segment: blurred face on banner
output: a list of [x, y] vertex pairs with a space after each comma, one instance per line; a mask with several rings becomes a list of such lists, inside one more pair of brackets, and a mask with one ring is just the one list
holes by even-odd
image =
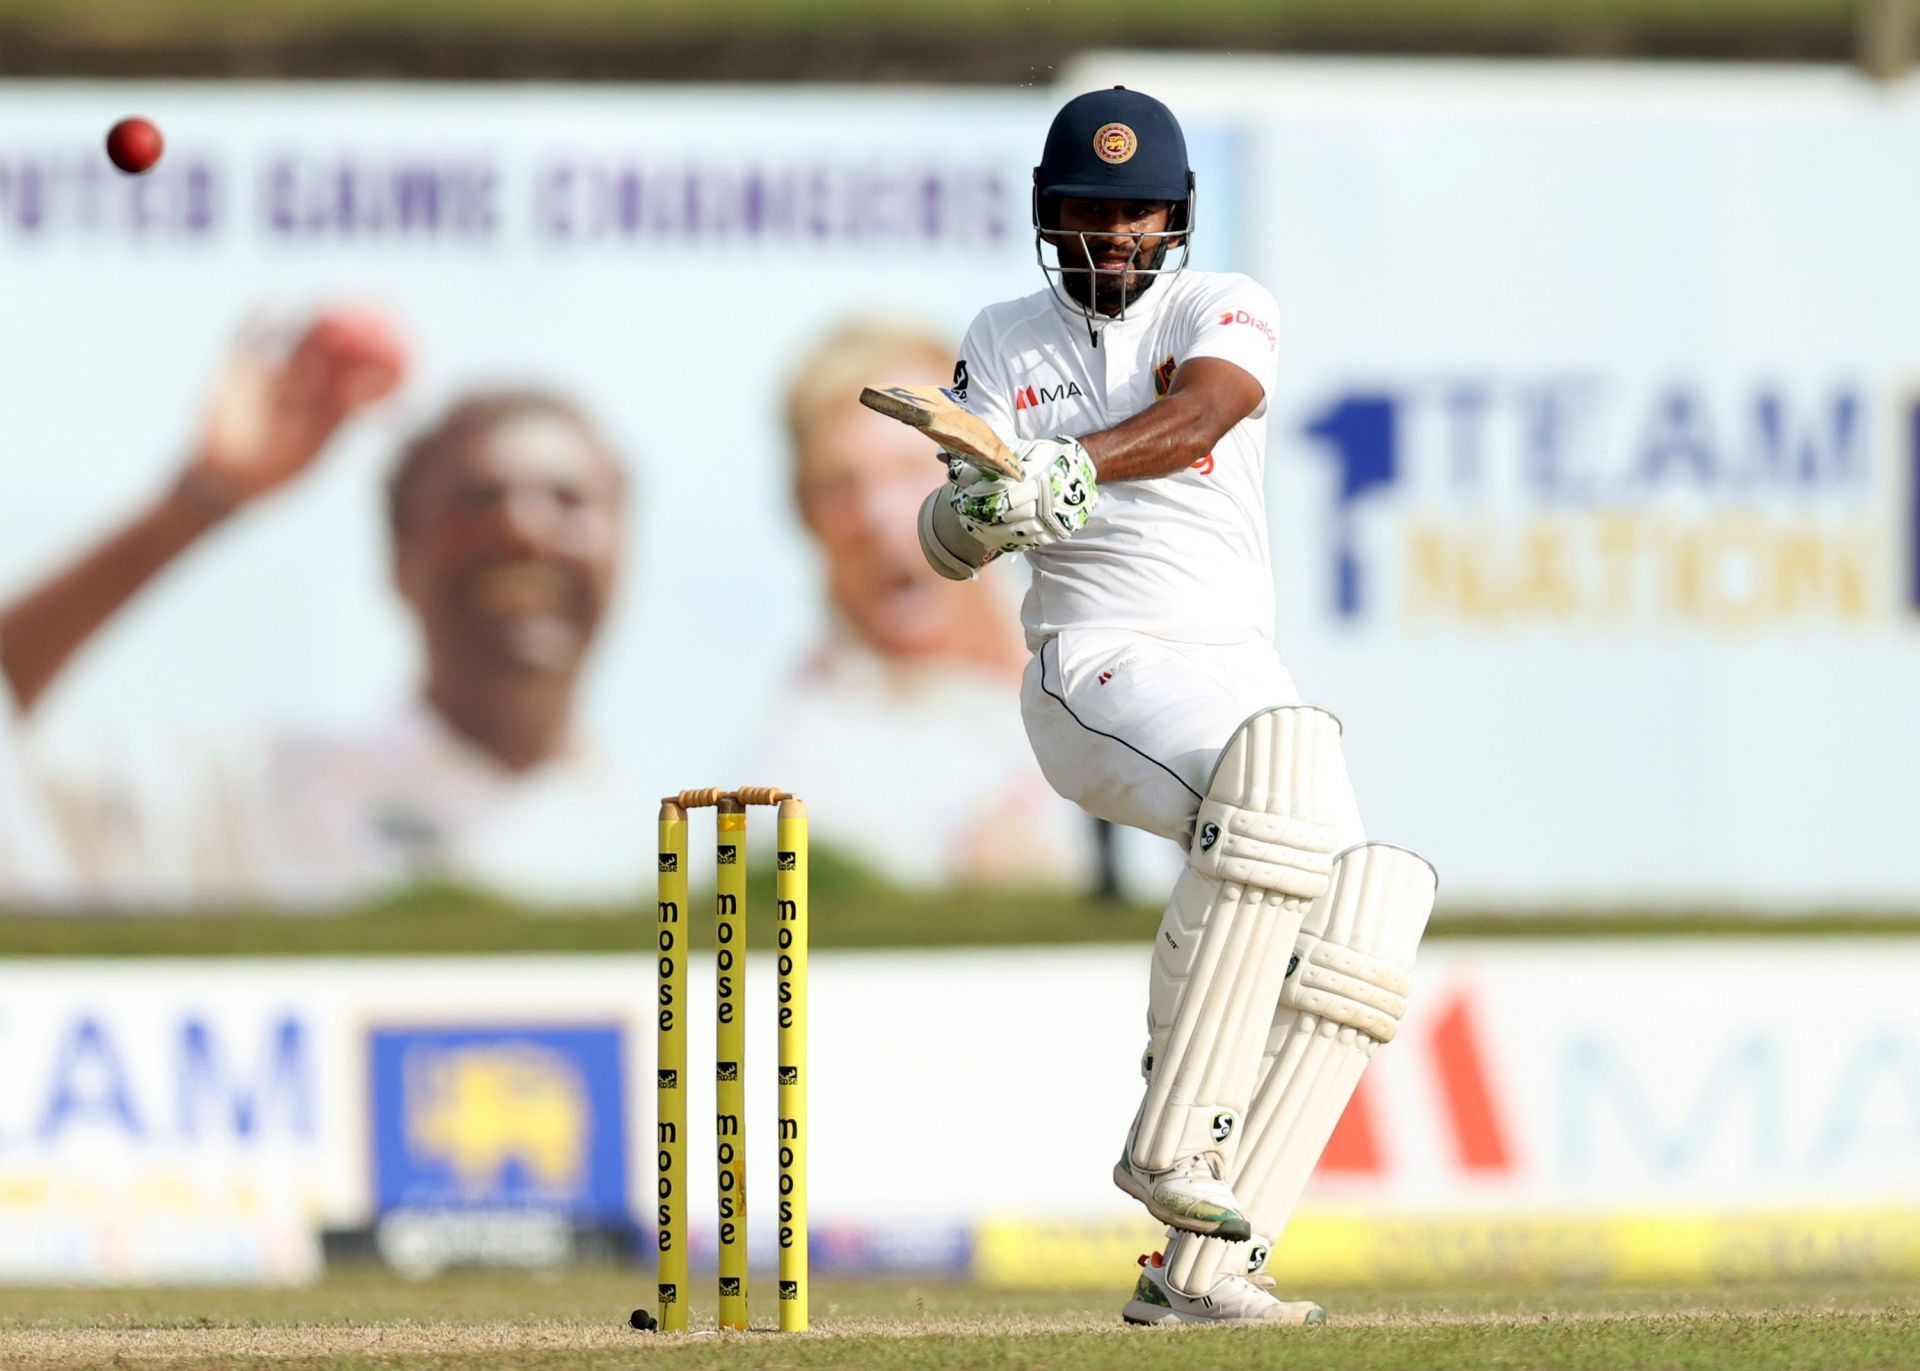
[[[868, 647], [885, 657], [917, 658], [952, 650], [979, 610], [978, 587], [944, 580], [928, 567], [918, 545], [917, 512], [926, 494], [944, 479], [944, 471], [924, 435], [860, 406], [856, 387], [808, 417], [796, 453], [796, 489], [802, 518], [824, 555], [828, 589], [834, 607]], [[952, 363], [929, 356], [906, 359], [883, 372], [888, 384], [946, 383]]]
[[419, 617], [433, 667], [487, 674], [573, 675], [582, 663], [609, 605], [623, 540], [623, 474], [603, 442], [571, 406], [547, 396], [483, 397], [462, 403], [410, 449], [391, 491], [397, 587]]

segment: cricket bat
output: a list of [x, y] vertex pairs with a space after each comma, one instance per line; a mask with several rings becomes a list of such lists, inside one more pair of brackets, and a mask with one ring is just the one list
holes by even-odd
[[859, 398], [862, 404], [890, 418], [923, 431], [946, 450], [995, 475], [1014, 480], [1023, 479], [1024, 473], [1020, 460], [985, 421], [965, 409], [946, 388], [929, 385], [863, 388]]

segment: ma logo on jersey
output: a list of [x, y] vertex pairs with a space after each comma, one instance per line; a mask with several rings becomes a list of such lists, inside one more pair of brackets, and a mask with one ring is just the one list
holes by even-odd
[[1014, 392], [1014, 410], [1020, 411], [1054, 403], [1059, 400], [1083, 397], [1083, 392], [1076, 382], [1069, 381], [1060, 385], [1034, 385], [1016, 386]]
[[1906, 418], [1897, 454], [1879, 436], [1889, 429], [1867, 389], [1850, 379], [1744, 379], [1705, 383], [1677, 376], [1540, 375], [1505, 378], [1435, 376], [1335, 392], [1299, 420], [1300, 436], [1331, 477], [1332, 518], [1324, 522], [1325, 604], [1342, 620], [1497, 628], [1549, 624], [1595, 629], [1665, 625], [1737, 635], [1818, 623], [1857, 622], [1920, 608], [1913, 479], [1920, 474], [1920, 407]]

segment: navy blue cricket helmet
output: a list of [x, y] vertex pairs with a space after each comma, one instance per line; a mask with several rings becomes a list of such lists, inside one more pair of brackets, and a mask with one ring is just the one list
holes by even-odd
[[1059, 111], [1049, 128], [1040, 163], [1034, 170], [1034, 191], [1041, 200], [1066, 196], [1163, 200], [1184, 206], [1195, 188], [1184, 135], [1171, 109], [1149, 95], [1119, 86], [1074, 97]]
[[[1099, 322], [1087, 282], [1097, 291], [1113, 291], [1112, 273], [1094, 266], [1086, 235], [1060, 231], [1057, 205], [1062, 198], [1167, 201], [1173, 206], [1165, 232], [1141, 236], [1155, 241], [1122, 275], [1137, 283], [1130, 293], [1135, 299], [1161, 275], [1172, 275], [1187, 266], [1194, 218], [1195, 183], [1181, 126], [1167, 105], [1143, 93], [1118, 86], [1073, 97], [1055, 116], [1033, 175], [1032, 218], [1039, 264], [1056, 294], [1087, 317], [1090, 328]], [[1169, 267], [1166, 254], [1177, 239], [1179, 259]], [[1122, 284], [1119, 316], [1124, 318], [1127, 287]], [[1055, 249], [1055, 262], [1047, 262], [1047, 246]], [[1078, 288], [1068, 289], [1070, 277], [1078, 279]]]

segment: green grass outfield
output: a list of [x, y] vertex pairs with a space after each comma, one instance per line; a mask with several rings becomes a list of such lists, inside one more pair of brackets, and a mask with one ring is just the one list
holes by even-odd
[[[539, 910], [470, 890], [435, 886], [325, 914], [252, 909], [217, 912], [49, 914], [0, 910], [0, 957], [372, 955], [539, 952], [640, 952], [653, 946], [655, 910], [650, 902], [614, 909]], [[891, 887], [816, 849], [812, 885], [812, 940], [815, 947], [967, 947], [1151, 941], [1160, 917], [1158, 905], [1102, 902], [1067, 894], [1018, 890], [911, 892]], [[1558, 910], [1529, 915], [1480, 911], [1442, 903], [1429, 939], [1504, 937], [1851, 936], [1870, 933], [1920, 936], [1920, 911], [1822, 910], [1787, 916], [1757, 915], [1736, 910]], [[761, 940], [772, 903], [771, 878], [757, 859], [749, 902], [750, 933]], [[694, 944], [703, 947], [711, 935], [705, 920], [694, 920]], [[695, 888], [695, 909], [709, 907], [711, 892]]]
[[269, 1292], [0, 1290], [0, 1362], [10, 1367], [119, 1367], [454, 1368], [990, 1368], [1104, 1371], [1284, 1367], [1292, 1371], [1452, 1371], [1456, 1368], [1687, 1368], [1691, 1371], [1911, 1367], [1920, 1353], [1920, 1296], [1911, 1287], [1436, 1294], [1354, 1290], [1315, 1292], [1330, 1308], [1330, 1324], [1316, 1329], [1127, 1329], [1116, 1316], [1124, 1291], [1064, 1296], [983, 1291], [969, 1286], [911, 1282], [821, 1282], [814, 1291], [815, 1331], [804, 1335], [753, 1333], [666, 1338], [627, 1330], [624, 1314], [646, 1287], [646, 1271], [598, 1271], [557, 1276], [457, 1275], [415, 1285], [360, 1270], [335, 1275], [313, 1289]]
[[[651, 902], [613, 909], [539, 910], [459, 888], [425, 888], [327, 914], [255, 909], [214, 912], [51, 914], [0, 910], [0, 958], [123, 956], [255, 956], [641, 952], [653, 946], [655, 925]], [[1053, 892], [960, 889], [934, 892], [899, 891], [816, 853], [811, 922], [813, 946], [831, 948], [1020, 946], [1151, 941], [1160, 916], [1158, 905], [1101, 902]], [[1596, 937], [1920, 935], [1920, 912], [1828, 910], [1779, 917], [1738, 911], [1560, 910], [1525, 916], [1443, 906], [1430, 931], [1429, 940], [1499, 937], [1580, 939]], [[750, 934], [764, 940], [773, 896], [768, 874], [756, 870], [749, 901]], [[694, 920], [694, 946], [710, 945], [707, 921]], [[695, 888], [695, 910], [710, 907], [711, 893]]]

